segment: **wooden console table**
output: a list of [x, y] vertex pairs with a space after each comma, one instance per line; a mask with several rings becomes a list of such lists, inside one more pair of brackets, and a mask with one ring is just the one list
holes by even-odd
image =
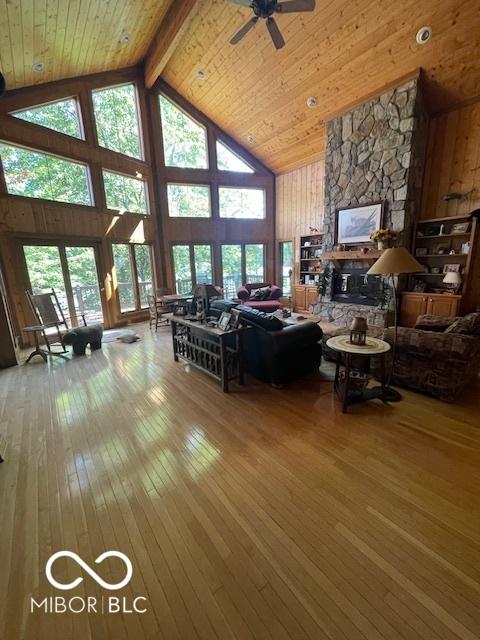
[[230, 380], [238, 380], [239, 384], [244, 384], [243, 368], [241, 355], [242, 335], [249, 327], [243, 327], [226, 331], [179, 316], [171, 314], [168, 318], [171, 324], [174, 358], [176, 362], [183, 360], [203, 371], [220, 382], [224, 392], [228, 392]]

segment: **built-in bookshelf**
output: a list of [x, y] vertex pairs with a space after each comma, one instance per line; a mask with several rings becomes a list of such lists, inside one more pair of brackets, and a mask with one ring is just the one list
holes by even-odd
[[323, 250], [323, 234], [314, 234], [300, 237], [300, 265], [299, 284], [306, 285], [313, 285], [318, 283], [322, 269], [321, 257]]
[[469, 215], [460, 217], [448, 217], [420, 220], [416, 223], [413, 251], [416, 258], [425, 268], [425, 272], [412, 274], [409, 287], [410, 291], [432, 293], [453, 292], [452, 288], [443, 282], [446, 273], [450, 271], [458, 272], [461, 277], [461, 283], [454, 292], [463, 296], [471, 293], [472, 283], [472, 255], [478, 241], [478, 221], [473, 217]]

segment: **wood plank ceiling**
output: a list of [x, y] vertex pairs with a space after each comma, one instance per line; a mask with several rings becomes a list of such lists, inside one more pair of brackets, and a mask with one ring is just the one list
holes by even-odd
[[[0, 70], [4, 75], [9, 89], [115, 69], [137, 64], [143, 59], [158, 27], [171, 4], [171, 0], [0, 0]], [[37, 62], [44, 63], [44, 71], [40, 73], [33, 71], [33, 64]], [[129, 34], [129, 42], [123, 45], [120, 41], [123, 34]]]
[[[250, 10], [218, 0], [203, 2], [163, 73], [165, 80], [240, 142], [245, 144], [249, 133], [254, 136], [253, 153], [274, 170], [280, 172], [313, 160], [324, 150], [324, 120], [417, 68], [422, 66], [429, 81], [430, 99], [435, 109], [443, 109], [480, 95], [480, 3], [476, 0], [382, 0], [318, 0], [314, 14], [283, 14], [277, 20], [286, 41], [284, 49], [275, 51], [263, 23], [259, 25], [236, 46], [229, 45], [228, 40], [252, 14]], [[433, 28], [433, 39], [425, 45], [418, 45], [415, 40], [416, 31], [426, 24]], [[317, 97], [318, 107], [310, 109], [305, 105], [309, 96]], [[199, 68], [209, 76], [202, 82], [195, 77]]]
[[[421, 67], [425, 70], [429, 88], [429, 100], [436, 112], [473, 99], [480, 94], [480, 3], [476, 0], [402, 0], [318, 0], [314, 14], [285, 14], [276, 18], [286, 40], [285, 49], [275, 51], [263, 24], [259, 24], [238, 46], [229, 46], [228, 39], [251, 15], [250, 10], [221, 0], [198, 0], [198, 6], [162, 75], [166, 81], [242, 144], [246, 146], [248, 134], [253, 134], [252, 152], [278, 173], [314, 160], [324, 151], [324, 120]], [[0, 70], [4, 73], [9, 89], [138, 64], [142, 59], [173, 0], [0, 0]], [[423, 47], [415, 43], [416, 31], [425, 24], [433, 28], [433, 39]], [[309, 95], [317, 98], [318, 106], [311, 110], [305, 105]], [[35, 73], [31, 66], [39, 60], [46, 66], [42, 73]], [[123, 33], [128, 33], [131, 39], [126, 46], [119, 43]], [[196, 75], [199, 68], [207, 73], [207, 80], [199, 80]]]

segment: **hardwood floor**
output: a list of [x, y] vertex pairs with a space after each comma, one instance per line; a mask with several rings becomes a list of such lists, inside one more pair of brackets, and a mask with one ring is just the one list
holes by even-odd
[[[173, 362], [169, 329], [161, 328], [156, 336], [140, 324], [144, 340], [132, 345], [109, 343], [100, 352], [70, 361], [53, 358], [48, 367], [41, 362], [0, 371], [0, 433], [7, 437], [6, 461], [0, 465], [0, 639], [147, 639], [384, 640], [472, 640], [480, 637], [479, 389], [461, 405], [449, 405], [406, 391], [402, 402], [389, 406], [373, 403], [354, 407], [344, 416], [332, 393], [331, 368], [322, 366], [328, 375], [311, 377], [279, 391], [250, 379], [227, 396], [206, 375]], [[146, 596], [147, 613], [30, 613], [30, 598], [69, 597]], [[133, 563], [133, 578], [123, 590], [107, 592], [72, 560], [57, 561], [53, 573], [61, 583], [85, 578], [73, 591], [59, 591], [48, 583], [44, 567], [50, 555], [63, 549], [75, 552], [107, 582], [119, 582], [125, 573], [121, 561], [112, 559], [95, 566], [94, 559], [107, 550], [123, 551]]]

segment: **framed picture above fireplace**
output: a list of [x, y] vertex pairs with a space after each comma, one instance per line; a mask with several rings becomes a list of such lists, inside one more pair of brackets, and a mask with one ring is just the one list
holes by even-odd
[[349, 245], [370, 242], [370, 234], [376, 230], [382, 228], [384, 204], [383, 202], [378, 202], [367, 205], [338, 209], [336, 212], [336, 219], [335, 232], [336, 230], [335, 244], [342, 244]]

